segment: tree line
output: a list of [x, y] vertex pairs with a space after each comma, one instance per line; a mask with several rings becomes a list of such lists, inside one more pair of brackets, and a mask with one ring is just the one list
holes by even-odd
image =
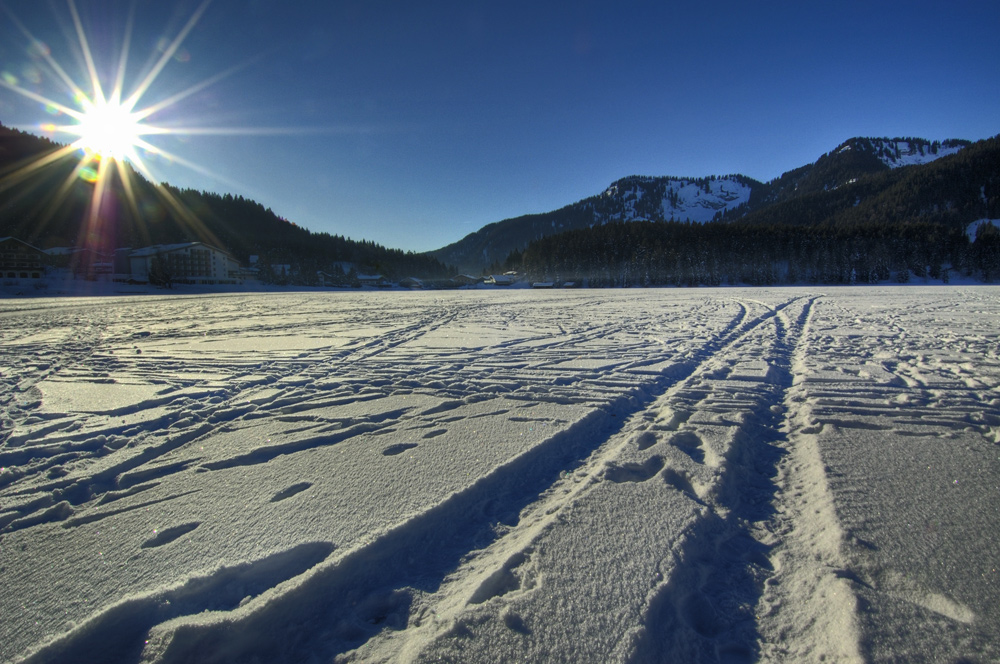
[[867, 223], [848, 226], [822, 225], [810, 226], [726, 224], [718, 221], [706, 224], [641, 221], [610, 224], [543, 238], [532, 243], [522, 252], [513, 254], [505, 266], [521, 270], [533, 281], [584, 281], [594, 287], [659, 286], [712, 286], [746, 284], [759, 286], [799, 283], [845, 284], [873, 284], [887, 281], [906, 282], [913, 278], [928, 278], [947, 282], [956, 274], [992, 281], [1000, 276], [1000, 231], [993, 225], [983, 225], [971, 243], [964, 230], [930, 222], [895, 224]]
[[284, 218], [259, 203], [243, 197], [152, 184], [126, 164], [130, 187], [126, 187], [113, 168], [96, 229], [84, 229], [94, 185], [75, 176], [75, 157], [59, 160], [25, 176], [22, 167], [63, 147], [51, 141], [0, 125], [0, 236], [13, 236], [41, 248], [60, 247], [84, 247], [108, 254], [119, 248], [199, 241], [224, 249], [245, 265], [254, 255], [262, 265], [285, 264], [294, 266], [292, 279], [299, 283], [312, 283], [320, 270], [336, 274], [341, 264], [350, 263], [393, 279], [411, 276], [434, 278], [448, 276], [452, 269], [429, 255], [390, 249], [376, 243], [307, 230]]
[[1000, 277], [1000, 234], [992, 224], [983, 224], [972, 239], [968, 235], [969, 226], [979, 219], [1000, 219], [1000, 138], [996, 137], [969, 145], [957, 153], [925, 165], [888, 169], [880, 160], [870, 140], [858, 139], [846, 144], [853, 147], [823, 156], [816, 164], [791, 171], [762, 188], [760, 196], [703, 224], [671, 221], [640, 221], [605, 224], [538, 239], [507, 259], [505, 269], [521, 269], [538, 281], [587, 279], [593, 286], [769, 284], [797, 283], [858, 284], [926, 278], [948, 280], [957, 273], [990, 282]]

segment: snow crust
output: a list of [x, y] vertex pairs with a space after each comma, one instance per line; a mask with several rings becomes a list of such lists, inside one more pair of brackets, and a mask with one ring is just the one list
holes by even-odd
[[0, 301], [0, 660], [39, 662], [497, 662], [997, 661], [1000, 657], [1000, 582], [995, 545], [1000, 524], [1000, 289], [989, 287], [254, 294]]

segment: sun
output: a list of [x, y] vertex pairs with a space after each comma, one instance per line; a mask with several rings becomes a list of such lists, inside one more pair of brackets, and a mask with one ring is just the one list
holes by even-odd
[[[67, 45], [76, 52], [69, 62], [80, 67], [70, 72], [55, 58], [49, 46], [35, 36], [1, 0], [0, 13], [23, 34], [25, 51], [32, 63], [25, 80], [5, 69], [0, 69], [0, 91], [13, 92], [38, 104], [47, 121], [28, 128], [40, 129], [45, 136], [70, 135], [73, 140], [35, 158], [0, 177], [0, 192], [17, 188], [32, 175], [60, 164], [76, 162], [43, 210], [38, 225], [41, 229], [73, 192], [87, 191], [77, 186], [81, 180], [91, 186], [90, 201], [81, 224], [81, 237], [98, 245], [101, 238], [111, 236], [116, 224], [127, 212], [140, 226], [146, 223], [145, 205], [141, 211], [136, 191], [148, 184], [189, 232], [210, 244], [221, 245], [199, 218], [174, 192], [150, 171], [150, 162], [182, 166], [221, 182], [228, 179], [152, 142], [153, 137], [209, 135], [285, 135], [314, 129], [214, 127], [187, 126], [178, 104], [257, 61], [259, 55], [171, 94], [156, 83], [162, 71], [173, 62], [187, 62], [181, 46], [214, 0], [202, 0], [173, 38], [159, 41], [144, 69], [136, 71], [130, 63], [130, 47], [138, 2], [132, 2], [126, 20], [123, 38], [118, 49], [93, 51], [75, 0], [65, 0], [76, 43], [67, 29]], [[169, 121], [162, 118], [166, 109], [172, 109]], [[107, 66], [118, 60], [117, 68]]]
[[76, 144], [87, 153], [103, 158], [121, 161], [127, 159], [135, 162], [138, 158], [135, 149], [141, 142], [141, 136], [147, 132], [142, 123], [142, 114], [133, 112], [131, 108], [114, 100], [100, 100], [96, 103], [89, 104], [80, 117], [78, 123], [64, 130], [80, 137]]
[[[66, 0], [66, 6], [79, 42], [79, 63], [83, 65], [83, 81], [79, 82], [53, 56], [48, 46], [34, 36], [0, 0], [0, 8], [25, 36], [27, 51], [62, 89], [60, 94], [45, 96], [29, 81], [23, 83], [6, 70], [0, 77], [0, 87], [39, 103], [47, 114], [59, 117], [64, 122], [40, 124], [39, 128], [47, 135], [63, 134], [74, 137], [72, 142], [43, 155], [0, 180], [0, 190], [15, 187], [31, 174], [65, 160], [77, 160], [76, 166], [60, 188], [50, 208], [54, 209], [67, 197], [77, 178], [94, 186], [83, 224], [83, 237], [101, 237], [105, 227], [114, 226], [115, 205], [104, 205], [113, 177], [117, 177], [134, 218], [142, 219], [134, 193], [136, 187], [135, 174], [141, 174], [179, 219], [212, 244], [220, 244], [204, 229], [198, 217], [153, 176], [144, 158], [152, 156], [205, 173], [199, 166], [148, 142], [146, 138], [154, 135], [215, 133], [211, 129], [177, 126], [166, 128], [150, 122], [153, 116], [204, 89], [238, 69], [232, 68], [152, 104], [140, 103], [162, 71], [174, 58], [183, 43], [213, 0], [203, 0], [174, 39], [165, 42], [140, 80], [126, 94], [125, 85], [134, 15], [137, 3], [133, 3], [128, 16], [125, 37], [119, 54], [117, 72], [112, 81], [103, 81], [74, 0]], [[59, 101], [67, 96], [73, 100], [72, 104]], [[104, 53], [107, 58], [114, 58], [114, 53]]]

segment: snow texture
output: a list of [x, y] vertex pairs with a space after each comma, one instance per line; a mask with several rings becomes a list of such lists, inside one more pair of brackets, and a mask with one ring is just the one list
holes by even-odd
[[38, 662], [830, 662], [834, 661], [981, 662], [1000, 660], [1000, 578], [996, 543], [1000, 526], [1000, 288], [909, 287], [885, 288], [258, 294], [0, 301], [0, 660]]

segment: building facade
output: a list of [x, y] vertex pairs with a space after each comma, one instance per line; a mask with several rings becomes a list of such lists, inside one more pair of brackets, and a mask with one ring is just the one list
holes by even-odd
[[239, 263], [225, 251], [200, 242], [191, 242], [171, 245], [156, 245], [132, 251], [129, 255], [131, 277], [134, 281], [198, 284], [242, 284], [242, 273]]
[[44, 275], [47, 256], [43, 251], [16, 238], [3, 236], [0, 240], [0, 277], [7, 279], [39, 279]]

